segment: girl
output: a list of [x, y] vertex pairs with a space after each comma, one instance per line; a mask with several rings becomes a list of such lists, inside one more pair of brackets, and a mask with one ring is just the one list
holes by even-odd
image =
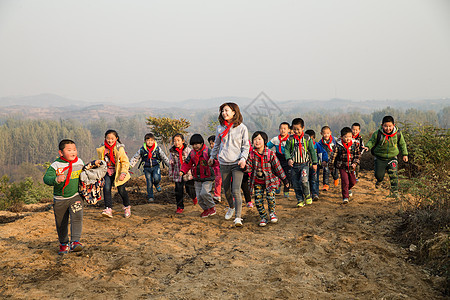
[[183, 190], [186, 189], [186, 191], [193, 200], [194, 205], [198, 204], [197, 203], [197, 199], [195, 196], [195, 192], [193, 178], [190, 171], [184, 175], [180, 176], [181, 167], [184, 161], [185, 161], [191, 150], [186, 144], [183, 135], [178, 133], [172, 137], [173, 147], [170, 148], [169, 163], [169, 175], [175, 183], [175, 192], [177, 208], [176, 213], [179, 214], [183, 213], [184, 209], [184, 203], [183, 199], [184, 195]]
[[238, 105], [232, 102], [228, 102], [221, 105], [219, 109], [219, 115], [218, 119], [220, 124], [217, 128], [215, 142], [208, 164], [212, 166], [216, 157], [219, 160], [224, 192], [228, 202], [229, 208], [225, 216], [227, 220], [231, 219], [235, 212], [234, 224], [239, 227], [242, 226], [241, 209], [242, 211], [242, 200], [240, 191], [243, 175], [242, 169], [245, 168], [246, 161], [249, 151], [248, 130], [246, 126], [242, 123], [243, 119]]
[[113, 204], [112, 202], [111, 191], [112, 183], [114, 183], [122, 199], [125, 219], [131, 217], [131, 208], [129, 199], [124, 184], [130, 179], [130, 175], [128, 171], [129, 167], [129, 160], [124, 149], [124, 145], [120, 142], [118, 134], [115, 130], [108, 130], [105, 134], [105, 139], [102, 145], [97, 149], [98, 159], [106, 161], [108, 169], [105, 176], [104, 197], [105, 208], [102, 213], [103, 217], [113, 218], [112, 209]]
[[[277, 176], [283, 181], [285, 188], [289, 188], [289, 182], [281, 165], [275, 154], [270, 150], [266, 146], [268, 139], [267, 134], [258, 130], [252, 137], [253, 149], [250, 153], [247, 162], [245, 171], [250, 172], [250, 192], [254, 189], [256, 206], [260, 215], [261, 220], [258, 226], [266, 226], [270, 217], [270, 223], [277, 223], [278, 219], [275, 213], [275, 192], [279, 187], [279, 179], [275, 176]], [[267, 215], [264, 206], [264, 191], [266, 191], [266, 198], [268, 203], [269, 219]]]

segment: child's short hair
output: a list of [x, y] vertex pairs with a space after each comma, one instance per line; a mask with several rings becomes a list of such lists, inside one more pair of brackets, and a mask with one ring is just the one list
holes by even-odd
[[310, 129], [308, 130], [306, 130], [305, 133], [311, 137], [315, 138], [316, 137], [315, 132], [314, 130]]
[[173, 135], [172, 138], [172, 143], [174, 141], [175, 137], [180, 137], [183, 142], [185, 140], [183, 134], [179, 133], [177, 133]]
[[147, 133], [146, 135], [145, 133], [144, 141], [148, 140], [149, 139], [155, 139], [155, 137], [153, 133]]
[[66, 145], [69, 144], [74, 144], [76, 143], [72, 140], [68, 139], [64, 139], [59, 142], [59, 146], [58, 146], [60, 151], [63, 151]]
[[202, 136], [199, 134], [194, 134], [190, 139], [190, 145], [199, 144], [204, 144], [204, 140]]
[[302, 118], [294, 118], [292, 121], [292, 128], [295, 125], [300, 125], [303, 129], [304, 127], [304, 122]]
[[327, 129], [331, 131], [331, 128], [328, 126], [326, 125], [321, 128], [321, 133], [325, 132], [323, 131]]
[[382, 124], [390, 122], [394, 124], [395, 124], [394, 119], [392, 116], [384, 116], [382, 120]]
[[120, 140], [119, 136], [116, 130], [115, 130], [110, 129], [105, 132], [105, 137], [106, 139], [107, 135], [112, 134], [116, 137], [118, 142], [121, 143]]
[[214, 142], [215, 142], [215, 137], [216, 136], [212, 135], [210, 136], [209, 136], [207, 140], [208, 140], [209, 143]]
[[252, 136], [252, 143], [254, 139], [259, 135], [261, 136], [264, 141], [265, 146], [266, 145], [268, 141], [268, 137], [266, 133], [262, 131], [256, 131]]
[[235, 114], [230, 123], [233, 123], [233, 127], [237, 127], [239, 125], [243, 122], [243, 118], [238, 105], [236, 103], [230, 102], [226, 102], [221, 105], [219, 109], [219, 115], [218, 119], [221, 125], [224, 125], [224, 121], [225, 121], [222, 115], [222, 111], [225, 106], [228, 106]]
[[284, 122], [280, 123], [279, 127], [280, 129], [282, 125], [287, 125], [289, 129], [291, 128], [290, 124], [287, 122]]
[[353, 133], [352, 132], [351, 128], [347, 127], [345, 127], [341, 129], [341, 136], [343, 136], [349, 133]]
[[353, 123], [351, 127], [356, 127], [361, 128], [361, 127], [360, 123], [354, 122], [356, 123]]

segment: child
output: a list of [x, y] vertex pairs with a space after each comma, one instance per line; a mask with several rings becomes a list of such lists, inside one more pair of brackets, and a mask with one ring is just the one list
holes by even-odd
[[366, 145], [366, 149], [371, 149], [373, 154], [375, 157], [375, 176], [377, 180], [376, 185], [376, 189], [380, 186], [386, 172], [386, 169], [389, 176], [391, 185], [391, 196], [398, 197], [398, 164], [397, 157], [400, 152], [402, 153], [404, 163], [408, 161], [408, 154], [405, 139], [399, 130], [395, 125], [394, 120], [392, 116], [385, 116], [382, 120], [382, 124], [380, 129], [374, 133]]
[[[329, 126], [323, 126], [321, 130], [322, 139], [319, 142], [320, 146], [326, 150], [328, 158], [329, 156], [330, 158], [332, 154], [332, 150], [336, 143], [336, 139], [332, 136], [331, 130]], [[328, 167], [328, 165], [324, 165], [323, 168], [323, 189], [324, 191], [328, 191], [329, 187], [329, 179], [330, 171]], [[334, 186], [338, 186], [339, 182], [339, 174], [336, 168], [334, 170], [331, 174], [334, 180]]]
[[[255, 199], [255, 203], [261, 219], [259, 225], [260, 226], [266, 226], [268, 219], [272, 223], [277, 223], [278, 219], [275, 213], [275, 191], [279, 186], [279, 180], [276, 176], [283, 180], [285, 186], [289, 186], [289, 183], [279, 161], [274, 153], [266, 146], [268, 139], [267, 134], [264, 132], [258, 131], [253, 134], [252, 139], [253, 149], [250, 153], [246, 165], [246, 172], [250, 173], [250, 192], [254, 187]], [[264, 208], [264, 190], [266, 193], [266, 197], [268, 205], [269, 215], [269, 219]]]
[[[80, 251], [84, 248], [80, 242], [82, 229], [83, 207], [81, 198], [78, 192], [79, 180], [79, 176], [84, 165], [83, 161], [77, 157], [77, 149], [75, 143], [71, 140], [65, 139], [59, 142], [59, 153], [60, 157], [53, 162], [47, 170], [43, 178], [44, 183], [53, 187], [53, 205], [56, 224], [56, 228], [60, 245], [58, 255], [66, 254], [70, 251], [76, 252]], [[69, 245], [68, 231], [69, 217], [70, 219], [71, 242]]]
[[200, 206], [204, 211], [199, 215], [203, 218], [215, 215], [216, 213], [215, 203], [210, 193], [214, 179], [215, 179], [213, 167], [208, 165], [208, 160], [209, 160], [211, 151], [204, 143], [203, 137], [199, 134], [194, 134], [189, 141], [193, 149], [186, 158], [181, 167], [180, 176], [182, 176], [190, 171], [194, 178], [195, 192]]
[[332, 154], [329, 160], [328, 165], [331, 171], [335, 168], [339, 170], [341, 181], [341, 185], [343, 200], [343, 204], [348, 203], [350, 195], [352, 196], [351, 188], [356, 184], [356, 178], [354, 172], [357, 166], [360, 162], [360, 144], [352, 138], [352, 130], [348, 127], [344, 127], [341, 131], [341, 137], [333, 148]]
[[111, 192], [112, 184], [114, 183], [122, 199], [125, 219], [131, 217], [131, 208], [129, 198], [124, 184], [130, 179], [129, 168], [129, 160], [123, 144], [121, 144], [118, 133], [114, 130], [107, 130], [105, 134], [105, 139], [102, 145], [96, 149], [99, 160], [103, 160], [106, 161], [108, 168], [105, 176], [104, 197], [105, 208], [102, 213], [102, 216], [109, 218], [113, 217], [112, 209], [113, 205]]
[[151, 133], [147, 133], [144, 138], [145, 143], [136, 153], [130, 160], [130, 168], [134, 167], [140, 158], [141, 162], [139, 168], [143, 163], [144, 167], [144, 174], [146, 179], [147, 187], [147, 196], [148, 202], [154, 202], [153, 188], [153, 184], [158, 192], [162, 190], [159, 184], [161, 180], [161, 176], [160, 165], [161, 161], [167, 166], [169, 166], [169, 160], [165, 154], [158, 145], [153, 134]]
[[295, 118], [292, 122], [293, 135], [289, 137], [285, 147], [285, 156], [288, 163], [292, 168], [292, 182], [297, 200], [297, 207], [301, 207], [305, 206], [305, 199], [307, 204], [312, 204], [312, 199], [310, 191], [308, 179], [309, 179], [309, 166], [312, 162], [312, 167], [314, 171], [317, 171], [317, 165], [318, 161], [316, 151], [314, 150], [314, 146], [309, 136], [303, 132], [304, 128], [304, 121], [300, 118]]
[[175, 183], [175, 193], [177, 209], [175, 213], [179, 214], [183, 213], [184, 209], [184, 188], [193, 201], [194, 206], [197, 204], [197, 200], [195, 196], [195, 191], [193, 179], [191, 172], [187, 172], [185, 175], [181, 176], [180, 175], [181, 166], [188, 156], [192, 149], [186, 145], [183, 134], [177, 133], [172, 137], [173, 147], [170, 148], [169, 163], [169, 175]]
[[[355, 122], [356, 123], [353, 123], [351, 128], [352, 132], [352, 138], [357, 141], [360, 145], [360, 147], [361, 157], [364, 152], [365, 148], [363, 140], [361, 136], [360, 137], [361, 126], [360, 124]], [[360, 169], [360, 164], [358, 164], [356, 168], [355, 173], [356, 181], [358, 182], [359, 173]]]
[[[220, 172], [220, 165], [217, 159], [216, 158], [214, 165], [215, 182], [214, 185], [214, 195], [213, 199], [218, 202], [221, 202], [221, 196], [222, 178]], [[213, 149], [214, 146], [215, 136], [213, 135], [207, 138], [210, 146], [210, 149]]]
[[[313, 200], [314, 201], [318, 201], [319, 199], [319, 170], [318, 168], [316, 172], [311, 165], [309, 168], [309, 180], [310, 188]], [[315, 131], [313, 130], [308, 130], [304, 132], [306, 133], [305, 134], [309, 135], [311, 139], [314, 146], [314, 148], [318, 157], [318, 167], [324, 162], [328, 162], [328, 157], [327, 153], [320, 144], [315, 142]]]
[[238, 105], [232, 102], [228, 102], [221, 105], [219, 109], [219, 123], [216, 132], [215, 144], [208, 164], [212, 166], [214, 162], [214, 158], [218, 158], [220, 165], [220, 169], [222, 177], [223, 186], [229, 207], [224, 219], [231, 219], [235, 212], [234, 224], [239, 227], [242, 226], [241, 209], [242, 211], [242, 200], [240, 191], [243, 175], [242, 170], [245, 166], [249, 151], [248, 130], [246, 126], [242, 123], [243, 119]]
[[[267, 143], [267, 147], [273, 151], [273, 148], [275, 148], [275, 153], [286, 175], [288, 182], [291, 182], [291, 168], [288, 163], [285, 157], [285, 149], [286, 141], [288, 140], [290, 131], [290, 124], [286, 122], [282, 122], [279, 126], [279, 130], [280, 134], [274, 137]], [[284, 197], [289, 197], [289, 186], [284, 189]]]

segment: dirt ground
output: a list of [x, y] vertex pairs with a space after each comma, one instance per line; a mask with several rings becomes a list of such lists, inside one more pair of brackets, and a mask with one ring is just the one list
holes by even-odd
[[256, 208], [243, 208], [244, 228], [233, 228], [232, 222], [224, 219], [226, 203], [219, 203], [217, 216], [200, 219], [201, 208], [186, 199], [185, 214], [176, 216], [172, 184], [165, 180], [162, 193], [156, 194], [156, 203], [145, 204], [145, 183], [142, 178], [134, 179], [128, 190], [133, 203], [131, 219], [123, 218], [120, 203], [115, 203], [114, 219], [101, 218], [101, 206], [85, 206], [82, 243], [86, 246], [82, 252], [61, 256], [57, 254], [58, 244], [52, 209], [30, 213], [13, 222], [0, 224], [0, 299], [59, 299], [63, 298], [96, 299], [442, 299], [441, 294], [435, 288], [443, 279], [431, 275], [425, 270], [409, 262], [410, 251], [392, 243], [391, 229], [399, 220], [396, 214], [401, 204], [387, 197], [387, 190], [375, 190], [372, 174], [364, 171], [349, 204], [342, 206], [339, 187], [322, 193], [320, 200], [304, 208], [296, 208], [293, 191], [288, 199], [277, 196], [277, 212], [280, 223], [258, 228], [259, 217]]

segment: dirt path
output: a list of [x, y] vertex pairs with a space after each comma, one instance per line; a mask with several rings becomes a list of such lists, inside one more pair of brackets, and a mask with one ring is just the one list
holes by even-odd
[[[408, 252], [391, 242], [388, 234], [398, 220], [395, 214], [399, 204], [385, 198], [387, 191], [373, 189], [372, 174], [363, 173], [349, 205], [340, 205], [340, 194], [337, 188], [322, 194], [320, 201], [301, 209], [296, 208], [293, 194], [289, 199], [278, 198], [277, 209], [280, 222], [263, 228], [257, 227], [258, 217], [256, 209], [243, 208], [244, 228], [234, 228], [223, 218], [226, 208], [223, 202], [218, 205], [218, 215], [205, 219], [199, 218], [200, 208], [187, 202], [184, 216], [174, 215], [175, 205], [158, 203], [133, 206], [131, 219], [124, 219], [119, 211], [120, 205], [116, 204], [117, 213], [113, 219], [100, 218], [101, 207], [85, 207], [83, 242], [86, 247], [82, 254], [57, 255], [58, 245], [52, 210], [32, 214], [14, 222], [0, 225], [0, 298], [54, 299], [67, 298], [96, 299], [439, 299], [440, 295], [433, 289], [434, 278], [418, 267], [407, 262]], [[130, 193], [135, 197], [144, 198], [138, 193]]]

